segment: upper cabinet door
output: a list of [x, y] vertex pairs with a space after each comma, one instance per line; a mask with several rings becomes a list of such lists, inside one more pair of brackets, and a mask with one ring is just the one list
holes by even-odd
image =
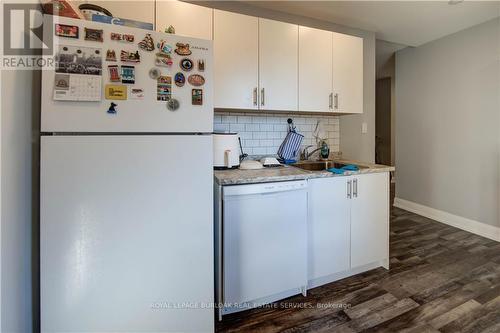
[[156, 3], [156, 30], [162, 32], [171, 25], [175, 28], [175, 32], [177, 35], [212, 40], [212, 27], [213, 9], [175, 0], [158, 0]]
[[258, 18], [214, 9], [214, 108], [258, 109]]
[[299, 29], [299, 111], [314, 111], [318, 112], [331, 111], [332, 95], [332, 32], [300, 26]]
[[345, 113], [363, 113], [363, 39], [358, 37], [337, 33], [333, 33], [333, 39], [333, 111]]
[[267, 110], [279, 110], [296, 111], [298, 106], [298, 26], [293, 24], [286, 23], [265, 19], [259, 19], [259, 98], [259, 108]]

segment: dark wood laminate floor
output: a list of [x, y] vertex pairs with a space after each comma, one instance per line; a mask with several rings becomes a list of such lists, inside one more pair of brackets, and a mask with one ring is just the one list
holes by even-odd
[[500, 332], [500, 243], [457, 229], [399, 209], [392, 209], [391, 220], [390, 255], [391, 265], [390, 271], [380, 268], [310, 290], [307, 297], [297, 296], [275, 303], [272, 307], [256, 309], [225, 316], [223, 322], [217, 324], [217, 332], [403, 332]]

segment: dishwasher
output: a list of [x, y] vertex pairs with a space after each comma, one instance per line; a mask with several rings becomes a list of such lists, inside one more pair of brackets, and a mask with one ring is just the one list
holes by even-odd
[[216, 299], [218, 306], [220, 321], [223, 315], [259, 306], [301, 293], [305, 295], [307, 283], [307, 182], [302, 180], [259, 184], [224, 186], [221, 188], [219, 209], [220, 213], [215, 215], [219, 221], [216, 225]]

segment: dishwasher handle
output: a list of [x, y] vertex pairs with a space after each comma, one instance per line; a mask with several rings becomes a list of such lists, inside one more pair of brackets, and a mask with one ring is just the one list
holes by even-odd
[[307, 189], [307, 183], [304, 179], [299, 181], [293, 181], [279, 182], [256, 184], [244, 185], [240, 185], [224, 186], [223, 194], [223, 198], [246, 195], [257, 194], [268, 194], [275, 193], [292, 191], [303, 190]]

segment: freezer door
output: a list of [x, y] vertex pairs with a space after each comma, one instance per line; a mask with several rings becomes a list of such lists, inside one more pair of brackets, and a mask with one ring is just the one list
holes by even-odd
[[209, 307], [214, 298], [213, 245], [213, 202], [212, 143], [211, 136], [61, 136], [41, 137], [41, 245], [41, 332], [211, 332], [214, 328], [213, 309]]
[[[55, 70], [42, 70], [41, 109], [41, 132], [69, 132], [118, 133], [129, 132], [192, 133], [211, 133], [213, 129], [213, 116], [212, 41], [198, 39], [110, 24], [46, 15], [44, 19], [44, 34], [53, 35], [55, 52], [66, 55], [66, 59], [75, 59], [71, 61], [61, 62], [57, 75]], [[59, 94], [77, 90], [71, 87], [81, 86], [82, 98], [92, 93], [93, 89], [87, 89], [89, 75], [73, 73], [82, 71], [75, 64], [90, 54], [102, 60], [101, 91], [101, 98], [96, 101], [63, 101], [54, 99], [55, 86], [65, 85], [66, 80], [70, 80], [68, 89], [58, 87]], [[52, 30], [55, 23], [74, 26], [78, 26], [81, 35], [79, 39], [55, 36]], [[119, 82], [113, 82], [110, 72], [114, 67], [120, 75], [125, 66], [134, 66], [134, 83], [122, 83], [125, 77], [118, 77]], [[166, 59], [157, 55], [162, 42], [172, 48], [171, 56], [173, 63], [168, 67], [156, 66], [156, 59]], [[125, 99], [106, 99], [106, 85], [111, 86], [119, 86], [127, 91]], [[174, 111], [168, 110], [166, 101], [157, 99], [170, 87], [171, 97], [179, 101], [179, 108]], [[84, 31], [88, 28], [102, 30], [103, 42], [84, 40]], [[150, 35], [156, 48], [152, 51], [146, 51], [139, 48], [138, 43], [142, 41], [146, 34]], [[140, 62], [133, 63], [120, 61], [121, 51], [140, 54]], [[132, 43], [111, 40], [111, 33], [133, 35], [136, 40]], [[163, 76], [170, 78], [171, 84], [162, 84], [148, 73], [155, 67]], [[176, 85], [174, 81], [177, 73], [184, 76], [185, 82], [183, 86]], [[108, 50], [114, 52], [118, 61], [105, 61]], [[182, 49], [178, 51], [181, 55], [175, 52], [178, 43], [189, 46], [189, 50]], [[134, 96], [134, 89], [143, 89], [143, 97]], [[108, 113], [111, 102], [117, 104], [115, 113]], [[193, 67], [181, 67], [181, 62], [186, 59]], [[202, 97], [201, 101], [196, 97], [201, 91]], [[191, 97], [195, 89], [195, 98]], [[75, 53], [73, 58], [67, 57]], [[65, 71], [72, 73], [61, 73]]]

